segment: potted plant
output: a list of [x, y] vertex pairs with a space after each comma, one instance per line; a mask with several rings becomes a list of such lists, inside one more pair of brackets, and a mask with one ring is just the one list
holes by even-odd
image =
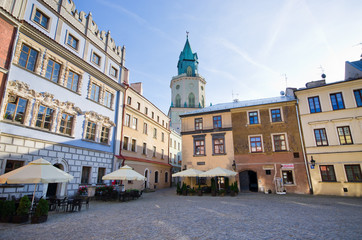
[[183, 196], [187, 196], [187, 185], [184, 183], [183, 182], [182, 189], [182, 194]]
[[226, 194], [230, 192], [230, 187], [229, 178], [228, 177], [224, 177], [225, 185], [225, 189], [224, 187], [225, 191], [225, 195]]
[[178, 182], [177, 185], [177, 194], [180, 195], [182, 194], [181, 185], [180, 187], [180, 182]]
[[196, 192], [194, 188], [190, 188], [192, 189], [189, 189], [189, 192], [192, 197]]
[[236, 197], [235, 190], [235, 185], [233, 182], [230, 187], [230, 196], [234, 197], [235, 195]]
[[48, 207], [49, 209], [48, 202], [44, 199], [40, 199], [36, 207], [34, 216], [31, 217], [31, 223], [34, 224], [41, 223], [47, 221], [48, 213]]
[[6, 200], [8, 201], [4, 201], [1, 212], [1, 222], [11, 222], [12, 220], [13, 215], [15, 215], [15, 209], [16, 211], [15, 202], [12, 200]]
[[81, 196], [88, 196], [88, 191], [87, 186], [80, 186], [78, 190], [78, 194]]
[[224, 196], [226, 191], [224, 190], [226, 189], [219, 189], [219, 193], [218, 191], [219, 196]]
[[211, 178], [211, 192], [212, 196], [216, 196], [216, 186], [215, 179], [213, 178]]
[[29, 217], [29, 212], [31, 204], [31, 203], [27, 195], [24, 195], [20, 200], [19, 206], [18, 207], [16, 211], [16, 215], [14, 216], [13, 217], [13, 222], [16, 223], [24, 223], [28, 221]]
[[198, 189], [197, 193], [198, 191], [198, 196], [202, 196], [203, 194], [200, 184], [199, 185]]

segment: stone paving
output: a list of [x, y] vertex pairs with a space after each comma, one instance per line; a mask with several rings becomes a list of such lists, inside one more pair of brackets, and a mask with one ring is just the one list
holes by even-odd
[[40, 224], [23, 224], [19, 225], [4, 223], [0, 223], [0, 239], [124, 239], [282, 239], [362, 239], [362, 198], [336, 197], [301, 195], [282, 195], [254, 193], [241, 193], [237, 197], [185, 196], [177, 196], [174, 188], [159, 190], [153, 193], [144, 193], [140, 199], [127, 202], [108, 202], [92, 201], [88, 210], [84, 209], [80, 212], [68, 213], [56, 213], [50, 212], [47, 222]]

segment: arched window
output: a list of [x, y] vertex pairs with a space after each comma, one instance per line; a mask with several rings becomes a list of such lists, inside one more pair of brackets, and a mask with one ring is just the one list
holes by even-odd
[[155, 183], [158, 183], [158, 171], [155, 171]]
[[188, 66], [187, 69], [187, 76], [192, 76], [192, 70], [191, 66]]
[[176, 97], [176, 102], [175, 100], [176, 104], [176, 107], [181, 107], [181, 98], [179, 94], [177, 94]]
[[204, 109], [205, 106], [205, 101], [204, 96], [202, 96], [202, 100], [201, 104]]
[[190, 93], [188, 98], [189, 102], [189, 107], [194, 108], [195, 106], [195, 95], [192, 93]]
[[165, 172], [165, 183], [169, 182], [168, 181], [168, 172]]

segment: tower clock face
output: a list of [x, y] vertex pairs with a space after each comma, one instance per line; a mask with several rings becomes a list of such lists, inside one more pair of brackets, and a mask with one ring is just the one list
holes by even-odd
[[202, 85], [201, 88], [202, 92], [204, 89], [204, 87]]
[[194, 84], [192, 83], [191, 84], [190, 82], [189, 87], [191, 90], [194, 86]]

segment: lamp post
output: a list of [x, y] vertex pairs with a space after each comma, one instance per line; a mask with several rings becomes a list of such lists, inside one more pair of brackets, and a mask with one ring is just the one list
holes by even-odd
[[310, 160], [311, 168], [312, 169], [314, 169], [316, 161], [313, 159], [313, 156], [311, 156], [311, 162]]

